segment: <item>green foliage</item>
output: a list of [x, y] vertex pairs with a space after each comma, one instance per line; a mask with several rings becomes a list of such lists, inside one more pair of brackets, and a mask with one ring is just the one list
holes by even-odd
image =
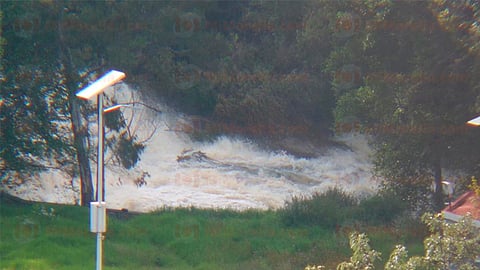
[[[348, 240], [333, 230], [314, 226], [287, 227], [282, 223], [279, 211], [264, 211], [252, 210], [240, 212], [230, 210], [186, 208], [163, 208], [154, 212], [142, 214], [122, 211], [108, 211], [108, 226], [104, 244], [104, 265], [105, 269], [188, 269], [300, 269], [309, 262], [316, 261], [324, 262], [327, 266], [332, 266], [349, 257]], [[5, 269], [84, 269], [87, 265], [94, 269], [95, 236], [88, 231], [89, 211], [87, 207], [40, 203], [28, 203], [1, 193], [0, 198], [0, 266]], [[375, 245], [388, 242], [378, 249], [383, 253], [389, 252], [394, 236], [384, 232], [381, 227], [370, 227], [369, 233]], [[408, 247], [421, 245], [420, 238], [414, 236], [408, 231], [402, 231], [406, 238], [412, 238]]]
[[338, 229], [345, 225], [360, 224], [367, 226], [376, 226], [384, 224], [391, 224], [407, 210], [407, 204], [393, 193], [378, 194], [370, 197], [363, 198], [359, 200], [335, 186], [322, 193], [316, 193], [310, 196], [302, 197], [294, 197], [285, 204], [284, 208], [280, 210], [283, 223], [290, 226], [315, 225], [330, 229], [334, 228]]
[[[363, 73], [358, 85], [347, 89], [338, 87], [333, 79], [337, 100], [335, 111], [336, 127], [353, 122], [361, 132], [371, 135], [375, 151], [375, 167], [380, 176], [386, 179], [385, 187], [408, 200], [413, 207], [425, 205], [425, 186], [442, 181], [441, 168], [466, 171], [473, 174], [479, 157], [474, 149], [478, 149], [478, 131], [463, 129], [465, 121], [478, 112], [478, 91], [479, 79], [475, 76], [469, 76], [470, 71], [478, 68], [476, 46], [466, 49], [464, 44], [459, 44], [455, 36], [459, 37], [469, 44], [478, 38], [478, 31], [473, 31], [469, 34], [457, 30], [462, 27], [471, 28], [480, 8], [477, 4], [454, 4], [447, 1], [419, 2], [391, 1], [360, 1], [349, 4], [351, 12], [355, 12], [359, 6], [365, 5], [359, 18], [360, 22], [369, 23], [371, 27], [364, 27], [350, 36], [331, 51], [324, 67], [332, 73], [346, 65], [356, 64]], [[436, 208], [442, 208], [441, 191], [437, 190], [434, 203]], [[460, 10], [471, 10], [467, 15]]]
[[126, 123], [122, 113], [120, 110], [114, 110], [104, 114], [104, 124], [106, 128], [119, 132], [120, 131], [124, 128], [126, 127]]
[[[3, 57], [4, 51], [3, 47], [5, 42], [5, 40], [2, 33], [3, 29], [2, 25], [3, 13], [1, 9], [0, 10], [0, 72], [3, 72]], [[3, 81], [3, 73], [1, 78], [0, 76], [0, 82]]]
[[[35, 49], [29, 39], [36, 34], [29, 31], [36, 27], [37, 19], [45, 11], [37, 10], [41, 14], [32, 15], [31, 10], [36, 4], [5, 2], [0, 6], [2, 14], [2, 33], [0, 42], [3, 52], [1, 60], [0, 98], [1, 102], [0, 111], [0, 142], [3, 146], [0, 152], [0, 175], [12, 171], [27, 173], [44, 169], [43, 160], [47, 161], [54, 159], [67, 166], [69, 162], [66, 156], [71, 154], [71, 147], [66, 136], [58, 136], [58, 131], [65, 122], [65, 116], [62, 111], [67, 106], [65, 101], [59, 102], [55, 99], [56, 93], [62, 91], [60, 83], [56, 82], [58, 69], [57, 63], [52, 63], [52, 45], [48, 36], [38, 40]], [[22, 29], [26, 24], [27, 30]]]
[[480, 253], [480, 236], [478, 233], [478, 228], [474, 227], [472, 217], [468, 215], [460, 220], [458, 223], [450, 223], [443, 219], [442, 215], [435, 215], [427, 214], [423, 216], [423, 220], [427, 225], [432, 235], [425, 240], [425, 254], [424, 263], [432, 268], [443, 269], [454, 267], [461, 269], [476, 269], [475, 261]]
[[115, 154], [120, 161], [123, 167], [127, 169], [134, 167], [136, 163], [140, 160], [140, 156], [146, 146], [133, 140], [135, 139], [124, 133], [120, 136]]
[[376, 251], [371, 249], [368, 238], [365, 234], [353, 233], [350, 237], [350, 246], [353, 252], [353, 254], [349, 262], [343, 262], [338, 265], [337, 270], [352, 270], [363, 269], [367, 270], [374, 269], [374, 262], [380, 258], [380, 254]]
[[357, 202], [353, 196], [338, 188], [334, 187], [322, 193], [316, 193], [307, 197], [294, 197], [289, 201], [287, 202], [282, 210], [282, 219], [285, 224], [289, 226], [308, 225], [316, 225], [331, 229], [341, 225], [351, 218], [354, 213]]
[[469, 188], [473, 191], [474, 191], [477, 196], [480, 196], [480, 185], [478, 183], [477, 179], [474, 177], [472, 177], [471, 181], [471, 185], [470, 183]]
[[[349, 261], [342, 262], [337, 266], [336, 270], [371, 270], [375, 269], [375, 261], [379, 260], [381, 254], [376, 251], [371, 249], [368, 238], [365, 234], [361, 234], [357, 232], [353, 232], [350, 236], [350, 247], [353, 251], [353, 255], [351, 256]], [[323, 270], [327, 268], [324, 266], [316, 265], [309, 265], [305, 267], [305, 270]]]
[[[100, 74], [105, 68], [104, 58], [107, 45], [113, 31], [118, 31], [118, 24], [105, 25], [105, 11], [110, 8], [106, 2], [91, 3], [85, 2], [73, 3], [58, 1], [8, 1], [1, 4], [2, 21], [0, 47], [3, 51], [1, 62], [0, 93], [1, 106], [0, 127], [0, 142], [4, 147], [0, 151], [0, 170], [3, 180], [10, 181], [5, 175], [11, 173], [21, 173], [26, 174], [47, 169], [58, 169], [65, 170], [73, 176], [79, 173], [82, 181], [82, 192], [88, 192], [88, 185], [84, 184], [90, 181], [89, 156], [94, 154], [87, 152], [96, 148], [87, 146], [88, 126], [85, 122], [96, 112], [87, 102], [82, 102], [74, 95], [78, 90]], [[138, 160], [143, 146], [132, 139], [122, 139], [120, 148], [124, 157], [122, 164], [131, 168]], [[121, 133], [126, 131], [125, 120], [119, 111], [106, 114], [106, 126]]]
[[391, 224], [400, 216], [407, 210], [407, 206], [406, 202], [399, 197], [392, 193], [386, 193], [382, 194], [377, 194], [367, 198], [360, 200], [358, 208], [359, 208], [358, 212], [359, 220], [363, 221], [366, 224], [372, 225]]
[[[473, 225], [472, 218], [468, 215], [460, 220], [458, 223], [451, 223], [445, 220], [441, 214], [434, 215], [430, 214], [425, 214], [422, 218], [423, 222], [428, 226], [431, 234], [425, 239], [424, 244], [425, 253], [424, 256], [414, 256], [409, 258], [407, 249], [401, 245], [397, 245], [391, 254], [385, 266], [384, 270], [416, 270], [439, 269], [460, 269], [469, 270], [478, 269], [478, 257], [480, 253], [480, 236], [477, 228]], [[353, 233], [350, 237], [350, 245], [353, 251], [353, 255], [349, 262], [343, 262], [338, 265], [337, 269], [350, 269], [354, 270], [367, 269], [374, 269], [374, 261], [379, 258], [379, 253], [370, 248], [369, 241], [365, 234]], [[321, 266], [309, 266], [304, 269], [326, 269]]]

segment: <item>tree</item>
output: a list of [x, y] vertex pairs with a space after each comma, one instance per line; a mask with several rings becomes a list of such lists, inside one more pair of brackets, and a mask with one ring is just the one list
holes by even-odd
[[[429, 186], [434, 182], [436, 187], [433, 196], [432, 205], [437, 211], [443, 207], [442, 183], [442, 169], [461, 170], [474, 175], [479, 159], [475, 153], [479, 146], [476, 131], [468, 130], [464, 123], [475, 113], [475, 105], [478, 97], [477, 78], [469, 75], [469, 70], [475, 70], [477, 65], [474, 60], [476, 55], [457, 43], [438, 21], [439, 16], [432, 14], [432, 5], [428, 2], [414, 2], [396, 1], [388, 4], [384, 1], [370, 1], [369, 4], [376, 3], [377, 7], [383, 6], [382, 12], [374, 16], [360, 16], [366, 27], [351, 37], [331, 54], [327, 68], [334, 70], [349, 61], [355, 61], [364, 75], [358, 86], [347, 89], [337, 87], [337, 106], [334, 110], [338, 127], [352, 121], [362, 131], [371, 135], [376, 152], [375, 158], [376, 172], [386, 179], [385, 186], [398, 193], [417, 206], [422, 205]], [[367, 5], [366, 11], [350, 8], [358, 14], [368, 14], [376, 10]], [[471, 8], [478, 9], [478, 5]]]
[[[2, 62], [4, 69], [1, 92], [3, 103], [1, 109], [2, 149], [1, 153], [2, 161], [1, 175], [9, 171], [16, 171], [20, 172], [28, 170], [36, 171], [43, 167], [38, 157], [61, 160], [60, 151], [71, 149], [67, 146], [65, 137], [56, 137], [58, 127], [65, 119], [63, 113], [62, 102], [57, 108], [51, 107], [52, 103], [62, 99], [62, 94], [52, 90], [57, 87], [56, 82], [49, 79], [58, 77], [51, 71], [58, 66], [52, 55], [52, 44], [33, 42], [34, 35], [38, 35], [39, 15], [31, 12], [27, 9], [28, 5], [15, 6], [12, 2], [2, 3], [1, 7], [4, 15], [4, 36], [7, 41]], [[52, 36], [46, 36], [46, 40]], [[51, 104], [47, 97], [51, 98]]]
[[[3, 148], [0, 153], [2, 175], [14, 173], [29, 174], [47, 169], [57, 169], [69, 172], [72, 176], [77, 175], [81, 178], [81, 203], [86, 206], [93, 198], [92, 181], [90, 163], [93, 154], [88, 143], [88, 117], [96, 111], [88, 104], [76, 98], [75, 93], [103, 70], [106, 64], [103, 55], [107, 46], [106, 35], [97, 28], [102, 26], [101, 13], [109, 10], [106, 3], [32, 1], [34, 2], [8, 2], [2, 5], [5, 16], [5, 36], [7, 43], [5, 50], [5, 77], [1, 92], [3, 104], [1, 108], [1, 140]], [[128, 143], [135, 145], [129, 151], [136, 151], [137, 155], [129, 155], [135, 160], [125, 163], [132, 167], [138, 160], [138, 154], [144, 149], [134, 139], [125, 137], [124, 149]], [[3, 181], [15, 181], [15, 175]]]
[[380, 258], [380, 254], [376, 251], [371, 249], [368, 238], [365, 234], [352, 233], [350, 237], [350, 246], [353, 250], [353, 254], [349, 262], [343, 262], [338, 265], [337, 270], [347, 270], [366, 269], [364, 270], [374, 269], [374, 262]]
[[[403, 245], [397, 245], [394, 249], [384, 267], [385, 270], [414, 270], [433, 269], [437, 270], [458, 269], [469, 270], [478, 269], [478, 263], [475, 262], [480, 254], [480, 236], [477, 228], [473, 225], [472, 218], [468, 216], [464, 217], [457, 223], [450, 223], [443, 218], [441, 214], [425, 214], [422, 219], [429, 229], [431, 233], [424, 241], [425, 256], [420, 256], [408, 257], [408, 251]], [[350, 235], [350, 246], [354, 252], [349, 262], [343, 262], [338, 265], [337, 270], [347, 269], [360, 270], [371, 269], [375, 269], [374, 263], [379, 257], [379, 253], [369, 247], [368, 236], [354, 232]], [[326, 269], [322, 266], [312, 266], [308, 265], [304, 270]]]
[[[3, 56], [4, 50], [3, 52], [4, 41], [5, 43], [2, 33], [2, 24], [3, 14], [1, 8], [0, 9], [0, 71], [3, 71], [3, 63], [2, 65], [3, 60]], [[3, 77], [4, 76], [0, 77], [3, 78]]]
[[440, 214], [435, 215], [429, 214], [423, 215], [423, 220], [432, 234], [424, 240], [425, 251], [425, 255], [421, 257], [414, 257], [408, 258], [407, 251], [403, 246], [397, 245], [385, 267], [386, 270], [415, 269], [466, 269], [478, 269], [478, 265], [475, 261], [477, 260], [480, 253], [480, 236], [476, 227], [472, 223], [472, 218], [468, 216], [464, 218], [457, 223], [450, 223], [443, 218]]
[[[246, 134], [273, 139], [285, 136], [320, 138], [329, 136], [328, 128], [332, 122], [333, 95], [323, 73], [313, 59], [319, 59], [326, 54], [322, 47], [317, 46], [311, 40], [314, 36], [313, 32], [317, 25], [309, 24], [311, 2], [290, 2], [275, 1], [271, 2], [249, 2], [242, 11], [242, 16], [236, 20], [228, 32], [229, 50], [226, 57], [219, 64], [218, 73], [227, 75], [225, 79], [221, 78], [213, 83], [218, 94], [213, 119], [224, 121], [247, 130], [251, 127], [257, 127], [254, 134]], [[274, 132], [280, 130], [285, 132]]]

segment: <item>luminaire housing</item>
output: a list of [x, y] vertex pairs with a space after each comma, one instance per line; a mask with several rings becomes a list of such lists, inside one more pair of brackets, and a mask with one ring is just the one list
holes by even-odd
[[475, 126], [480, 126], [480, 116], [478, 117], [477, 117], [467, 122], [467, 124]]
[[102, 93], [106, 88], [115, 84], [121, 81], [126, 76], [125, 73], [119, 71], [113, 70], [111, 70], [93, 83], [76, 94], [77, 97], [88, 100], [89, 99]]
[[131, 104], [116, 104], [118, 105], [114, 105], [103, 109], [103, 112], [106, 113], [120, 109], [120, 108], [129, 106]]

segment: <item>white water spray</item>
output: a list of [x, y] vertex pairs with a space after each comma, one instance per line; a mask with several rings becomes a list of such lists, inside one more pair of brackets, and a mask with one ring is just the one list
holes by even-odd
[[[140, 136], [148, 136], [149, 127], [154, 122], [158, 124], [155, 134], [148, 142], [140, 161], [135, 169], [128, 171], [107, 165], [105, 174], [106, 180], [106, 199], [108, 207], [118, 209], [125, 208], [131, 211], [150, 211], [164, 207], [192, 206], [202, 208], [225, 208], [241, 210], [252, 208], [259, 209], [279, 208], [283, 206], [285, 201], [296, 195], [305, 195], [323, 191], [330, 187], [337, 186], [347, 191], [357, 194], [369, 194], [375, 191], [378, 184], [371, 173], [372, 165], [370, 157], [371, 153], [365, 137], [357, 134], [346, 134], [336, 139], [347, 145], [351, 149], [335, 147], [326, 148], [315, 158], [299, 158], [283, 152], [265, 150], [252, 142], [223, 136], [212, 142], [206, 143], [194, 142], [185, 134], [168, 130], [184, 117], [164, 107], [161, 115], [125, 111], [125, 117], [134, 117], [132, 124], [136, 124]], [[71, 187], [72, 180], [58, 171], [44, 172], [11, 192], [16, 195], [31, 200], [64, 203], [74, 203], [78, 195]], [[200, 151], [206, 155], [206, 159], [178, 162], [177, 157], [186, 149]], [[150, 176], [146, 178], [147, 185], [137, 186], [133, 181], [142, 170], [148, 172]], [[115, 94], [118, 101], [129, 96], [129, 87], [123, 87]], [[74, 186], [79, 186], [79, 179], [73, 179]]]

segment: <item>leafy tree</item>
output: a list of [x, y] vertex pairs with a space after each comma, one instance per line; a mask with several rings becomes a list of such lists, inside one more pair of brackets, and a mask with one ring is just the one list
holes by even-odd
[[[353, 252], [353, 254], [349, 261], [342, 262], [337, 266], [337, 270], [371, 270], [375, 269], [375, 261], [379, 261], [381, 254], [370, 247], [369, 240], [366, 234], [361, 234], [357, 232], [353, 232], [350, 236], [350, 246]], [[308, 265], [304, 270], [308, 270], [327, 269], [323, 266], [319, 265], [318, 266], [314, 265], [312, 266]]]
[[473, 191], [474, 191], [477, 196], [480, 196], [480, 185], [478, 184], [478, 180], [474, 177], [472, 177], [471, 182], [471, 183], [468, 187]]
[[[443, 218], [441, 214], [434, 215], [430, 214], [425, 214], [422, 219], [429, 229], [432, 234], [424, 240], [425, 256], [420, 256], [408, 257], [408, 251], [403, 245], [397, 245], [394, 249], [385, 265], [384, 270], [390, 270], [451, 269], [478, 269], [478, 263], [475, 262], [480, 254], [480, 236], [477, 228], [473, 225], [472, 218], [467, 216], [457, 223], [450, 223]], [[374, 269], [374, 262], [379, 259], [379, 253], [371, 249], [366, 235], [357, 233], [353, 233], [350, 237], [350, 245], [353, 251], [353, 255], [348, 262], [343, 262], [338, 265], [337, 269]], [[326, 269], [322, 266], [309, 266], [304, 269]]]
[[61, 94], [53, 91], [57, 83], [49, 79], [55, 78], [49, 70], [48, 62], [52, 61], [55, 68], [58, 64], [51, 57], [52, 48], [51, 44], [42, 44], [36, 43], [32, 40], [37, 34], [40, 14], [34, 14], [28, 9], [28, 5], [15, 5], [11, 2], [1, 4], [5, 15], [3, 32], [6, 39], [5, 54], [2, 62], [4, 66], [4, 77], [1, 90], [3, 104], [1, 118], [2, 138], [2, 174], [10, 170], [16, 171], [27, 170], [37, 170], [42, 168], [37, 157], [48, 158], [60, 158], [62, 149], [68, 149], [64, 137], [55, 137], [57, 125], [65, 119], [60, 113], [62, 112], [59, 106], [57, 115], [46, 97], [51, 97], [52, 103], [61, 100]]
[[353, 233], [350, 237], [350, 246], [353, 250], [353, 254], [349, 262], [343, 262], [338, 265], [337, 269], [340, 270], [374, 269], [374, 262], [380, 258], [380, 254], [376, 251], [371, 249], [367, 236], [364, 234]]
[[478, 233], [478, 229], [472, 224], [472, 218], [467, 216], [457, 223], [449, 223], [442, 218], [441, 215], [437, 215], [425, 214], [423, 220], [427, 225], [431, 233], [431, 235], [425, 239], [425, 255], [421, 257], [414, 257], [408, 258], [405, 247], [397, 245], [386, 265], [385, 269], [389, 270], [404, 269], [452, 269], [452, 267], [459, 269], [478, 269], [478, 264], [474, 263], [480, 253], [480, 237]]
[[[26, 2], [7, 2], [1, 7], [6, 15], [4, 31], [7, 42], [5, 49], [5, 77], [1, 91], [3, 103], [0, 121], [2, 130], [1, 171], [3, 175], [13, 173], [28, 174], [47, 169], [58, 169], [79, 176], [81, 180], [81, 203], [86, 206], [93, 198], [90, 159], [93, 153], [88, 143], [88, 119], [95, 111], [88, 103], [80, 101], [74, 94], [105, 69], [106, 64], [104, 58], [107, 39], [110, 33], [98, 29], [104, 26], [102, 16], [108, 9], [108, 3], [31, 1]], [[138, 160], [138, 154], [143, 148], [137, 145], [131, 150], [137, 150], [137, 155], [130, 155], [135, 159], [127, 164], [131, 167]], [[15, 181], [16, 175], [3, 181]], [[133, 139], [126, 138], [128, 143], [135, 143]]]
[[2, 33], [2, 24], [3, 14], [0, 8], [0, 61], [0, 71], [4, 70], [3, 69], [3, 63], [2, 65], [3, 59], [3, 52], [4, 54], [3, 48], [5, 40], [4, 39]]
[[310, 45], [309, 40], [312, 36], [305, 28], [306, 16], [309, 12], [310, 2], [256, 2], [252, 1], [247, 5], [237, 23], [239, 27], [232, 29], [229, 38], [231, 50], [220, 66], [220, 72], [241, 79], [227, 80], [220, 80], [217, 85], [218, 93], [217, 103], [214, 114], [214, 119], [221, 119], [241, 127], [257, 126], [262, 127], [272, 127], [276, 130], [287, 130], [286, 134], [275, 134], [279, 136], [289, 135], [288, 128], [294, 126], [304, 127], [304, 131], [294, 133], [295, 136], [305, 136], [320, 137], [328, 133], [328, 128], [332, 120], [331, 110], [334, 105], [331, 90], [318, 67], [312, 64], [309, 60], [325, 53], [321, 48], [309, 55], [310, 50], [304, 53], [303, 49]]
[[[475, 55], [456, 42], [432, 13], [432, 7], [429, 2], [383, 1], [365, 1], [366, 12], [352, 4], [351, 10], [359, 14], [370, 14], [360, 18], [366, 27], [352, 36], [334, 51], [327, 62], [327, 69], [333, 70], [346, 63], [354, 61], [365, 75], [359, 86], [347, 89], [337, 87], [337, 106], [334, 110], [338, 127], [347, 122], [353, 122], [363, 131], [372, 135], [376, 151], [375, 162], [377, 172], [386, 179], [385, 186], [398, 193], [417, 206], [425, 203], [418, 198], [424, 198], [431, 183], [435, 181], [436, 187], [433, 198], [433, 205], [436, 210], [443, 208], [441, 181], [443, 180], [442, 169], [459, 170], [474, 173], [479, 160], [474, 150], [479, 148], [476, 131], [468, 130], [464, 124], [475, 112], [475, 106], [478, 95], [476, 78], [468, 75], [470, 70], [476, 70]], [[369, 15], [380, 8], [380, 12]], [[478, 9], [478, 5], [471, 8]]]

